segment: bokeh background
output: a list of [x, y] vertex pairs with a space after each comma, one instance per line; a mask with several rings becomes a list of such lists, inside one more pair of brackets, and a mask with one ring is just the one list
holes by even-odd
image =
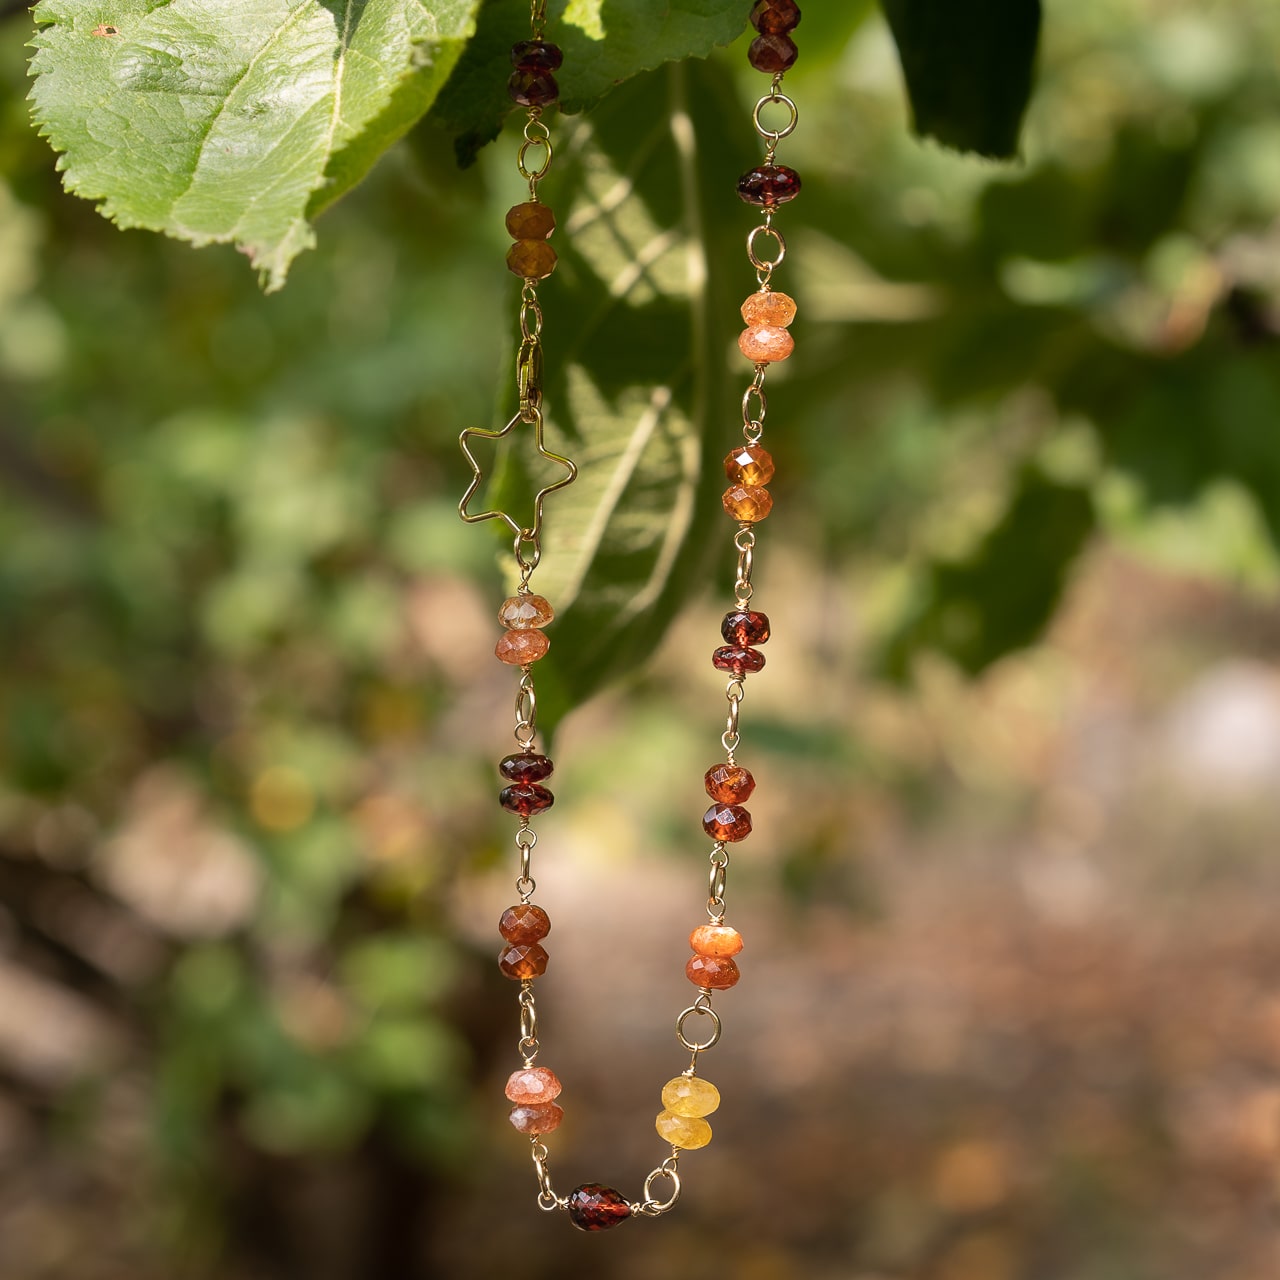
[[[1020, 166], [979, 162], [912, 140], [892, 41], [868, 5], [832, 6], [788, 81], [804, 112], [789, 152], [807, 191], [788, 211], [799, 352], [774, 378], [770, 442], [781, 468], [757, 581], [776, 633], [744, 711], [756, 833], [734, 853], [731, 918], [747, 936], [743, 983], [721, 1000], [727, 1035], [703, 1068], [725, 1093], [711, 1147], [686, 1157], [680, 1211], [595, 1239], [536, 1209], [526, 1144], [507, 1127], [500, 1085], [515, 1062], [514, 989], [496, 973], [494, 920], [511, 898], [510, 824], [494, 803], [493, 759], [506, 750], [511, 674], [490, 657], [502, 582], [494, 540], [457, 522], [460, 427], [491, 423], [507, 372], [514, 286], [502, 267], [510, 139], [456, 173], [445, 141], [421, 130], [332, 212], [283, 293], [264, 299], [238, 256], [118, 231], [64, 194], [24, 106], [26, 14], [0, 19], [0, 1268], [5, 1280], [406, 1280], [730, 1274], [752, 1280], [1275, 1280], [1280, 1153], [1280, 675], [1280, 10], [1269, 0], [1088, 0], [1050, 7]], [[568, 714], [556, 738], [558, 807], [541, 824], [539, 898], [557, 923], [541, 1002], [545, 1062], [564, 1078], [567, 1121], [550, 1144], [558, 1189], [600, 1179], [633, 1193], [663, 1151], [651, 1129], [660, 1084], [685, 1064], [669, 1026], [688, 997], [683, 944], [704, 893], [701, 773], [716, 757], [723, 687], [707, 661], [726, 600], [712, 563], [666, 633], [645, 632], [630, 678]], [[740, 275], [744, 212], [729, 192], [709, 216], [708, 253]], [[753, 89], [738, 45], [705, 74], [733, 77], [744, 139]]]

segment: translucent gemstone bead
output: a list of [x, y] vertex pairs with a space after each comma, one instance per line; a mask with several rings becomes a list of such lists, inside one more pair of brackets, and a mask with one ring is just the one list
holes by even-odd
[[760, 487], [768, 484], [775, 474], [775, 466], [771, 455], [759, 445], [746, 445], [729, 453], [724, 460], [724, 468], [727, 479], [736, 484]]
[[553, 72], [559, 69], [563, 61], [563, 53], [555, 44], [540, 40], [526, 40], [519, 42], [512, 47], [510, 55], [512, 65], [521, 70]]
[[525, 752], [504, 757], [499, 764], [499, 772], [504, 779], [517, 783], [530, 783], [541, 782], [552, 775], [554, 768], [553, 763], [548, 757], [532, 752]]
[[793, 336], [784, 327], [765, 324], [756, 324], [746, 329], [739, 335], [738, 344], [743, 355], [757, 365], [783, 361], [792, 354], [795, 345]]
[[506, 810], [525, 818], [538, 814], [550, 808], [554, 802], [554, 795], [548, 788], [536, 783], [519, 783], [503, 788], [499, 794], [500, 805]]
[[510, 1124], [519, 1132], [528, 1135], [544, 1134], [555, 1130], [561, 1124], [564, 1114], [562, 1108], [552, 1101], [539, 1104], [514, 1106], [509, 1113]]
[[534, 70], [516, 69], [509, 78], [507, 87], [509, 99], [521, 106], [541, 106], [557, 101], [559, 94], [556, 79], [552, 73]]
[[722, 504], [727, 514], [741, 523], [754, 523], [765, 519], [772, 509], [773, 501], [767, 489], [759, 486], [739, 485], [726, 490], [722, 497]]
[[704, 814], [703, 823], [705, 831], [715, 840], [731, 843], [744, 840], [752, 830], [750, 813], [738, 805], [715, 803]]
[[514, 980], [523, 980], [536, 978], [545, 972], [549, 957], [544, 948], [539, 943], [514, 943], [502, 949], [499, 956], [500, 968], [504, 975]]
[[737, 186], [739, 198], [746, 203], [760, 207], [774, 207], [790, 201], [800, 194], [802, 183], [798, 172], [786, 166], [774, 165], [761, 165], [743, 174], [739, 179]]
[[765, 655], [750, 647], [723, 646], [716, 649], [713, 653], [712, 661], [715, 668], [739, 676], [745, 673], [754, 673], [762, 670], [766, 662]]
[[784, 34], [793, 30], [800, 24], [801, 14], [796, 0], [758, 0], [750, 15], [750, 22], [758, 32], [772, 34]]
[[716, 1087], [709, 1082], [696, 1076], [678, 1076], [667, 1082], [661, 1091], [662, 1103], [667, 1112], [683, 1118], [704, 1117], [715, 1112], [720, 1104], [720, 1095]]
[[510, 665], [521, 666], [538, 660], [545, 656], [550, 646], [550, 640], [539, 630], [508, 630], [499, 640], [495, 648], [495, 654], [501, 661]]
[[573, 1225], [582, 1231], [597, 1231], [609, 1229], [629, 1217], [631, 1213], [630, 1205], [626, 1198], [615, 1189], [599, 1184], [585, 1184], [576, 1188], [568, 1197], [568, 1216]]
[[551, 923], [548, 915], [542, 908], [534, 904], [520, 903], [506, 909], [500, 918], [499, 931], [501, 935], [507, 942], [517, 944], [530, 944], [539, 942], [551, 932]]
[[706, 1120], [698, 1117], [684, 1117], [665, 1110], [656, 1117], [655, 1128], [664, 1141], [675, 1147], [690, 1150], [704, 1147], [711, 1141], [712, 1131]]
[[514, 274], [522, 278], [532, 280], [541, 280], [551, 275], [557, 263], [557, 256], [555, 250], [545, 239], [523, 239], [515, 242], [508, 251], [506, 258], [508, 269]]
[[506, 216], [505, 223], [507, 231], [514, 240], [539, 239], [547, 239], [555, 229], [555, 217], [550, 207], [540, 202], [525, 202], [511, 207]]
[[709, 769], [705, 775], [704, 781], [707, 793], [713, 799], [727, 805], [740, 805], [750, 798], [755, 786], [755, 781], [751, 773], [740, 765], [723, 763]]
[[757, 611], [741, 610], [728, 613], [722, 621], [721, 634], [727, 643], [743, 646], [763, 644], [769, 640], [771, 633], [768, 616]]
[[532, 1067], [515, 1070], [509, 1077], [505, 1087], [505, 1096], [516, 1105], [534, 1106], [552, 1102], [560, 1095], [563, 1087], [554, 1072], [544, 1067]]
[[550, 603], [544, 598], [538, 595], [529, 594], [510, 597], [503, 602], [498, 614], [499, 621], [507, 628], [520, 630], [542, 628], [554, 620], [554, 610]]
[[739, 932], [730, 926], [719, 924], [707, 924], [694, 928], [689, 939], [692, 950], [700, 956], [727, 958], [740, 953], [743, 948], [743, 941]]
[[797, 307], [793, 299], [788, 295], [779, 291], [763, 290], [750, 295], [743, 303], [740, 310], [744, 322], [749, 325], [764, 324], [786, 327], [790, 325], [795, 318]]
[[772, 75], [789, 69], [795, 62], [798, 56], [798, 49], [794, 42], [785, 34], [760, 34], [750, 45], [748, 51], [748, 60], [751, 66], [757, 70]]
[[737, 984], [741, 975], [733, 958], [698, 955], [694, 954], [686, 964], [686, 975], [695, 986], [706, 989], [719, 990], [727, 989]]

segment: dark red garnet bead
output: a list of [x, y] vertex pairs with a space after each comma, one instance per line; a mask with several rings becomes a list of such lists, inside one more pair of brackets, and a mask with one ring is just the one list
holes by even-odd
[[753, 611], [744, 610], [727, 613], [722, 622], [721, 633], [727, 644], [743, 647], [766, 643], [770, 637], [770, 623], [767, 615]]
[[510, 56], [513, 66], [522, 71], [553, 72], [559, 69], [563, 61], [563, 54], [559, 47], [552, 43], [540, 40], [528, 40], [519, 42], [512, 47]]
[[518, 69], [510, 77], [508, 83], [508, 95], [514, 103], [524, 106], [542, 106], [556, 101], [559, 96], [558, 84], [550, 72], [533, 71]]
[[786, 71], [795, 63], [798, 55], [797, 46], [786, 34], [770, 34], [758, 35], [748, 48], [748, 59], [751, 66], [757, 70], [771, 75]]
[[774, 165], [762, 165], [747, 172], [740, 177], [737, 188], [740, 199], [747, 203], [761, 207], [774, 207], [794, 199], [800, 192], [802, 184], [800, 177], [796, 171], [786, 166]]
[[750, 647], [725, 646], [716, 649], [713, 654], [713, 665], [716, 669], [740, 676], [745, 673], [754, 673], [760, 671], [765, 665], [765, 655]]
[[554, 802], [553, 793], [545, 787], [535, 783], [529, 784], [516, 784], [506, 787], [500, 792], [499, 799], [503, 808], [522, 817], [526, 818], [550, 808]]
[[568, 1197], [568, 1215], [573, 1225], [582, 1231], [598, 1231], [610, 1228], [625, 1220], [631, 1213], [630, 1204], [622, 1194], [615, 1189], [599, 1184], [585, 1184], [576, 1188]]
[[552, 775], [554, 769], [553, 762], [546, 756], [531, 752], [505, 756], [499, 763], [499, 772], [504, 779], [516, 783], [532, 783], [541, 782]]
[[765, 34], [785, 34], [796, 28], [801, 22], [801, 12], [796, 0], [758, 0], [750, 14], [751, 25], [759, 32]]

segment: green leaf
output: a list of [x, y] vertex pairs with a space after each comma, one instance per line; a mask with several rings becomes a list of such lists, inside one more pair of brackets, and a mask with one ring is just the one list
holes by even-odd
[[318, 0], [123, 0], [109, 7], [83, 0], [42, 0], [35, 11], [33, 115], [57, 152], [67, 190], [93, 201], [119, 226], [152, 229], [199, 245], [230, 241], [250, 257], [269, 291], [281, 287], [294, 256], [315, 243], [309, 219], [362, 178], [381, 153], [429, 108], [462, 51], [480, 0]]
[[[645, 0], [569, 0], [562, 12], [553, 13], [546, 35], [563, 50], [564, 63], [557, 75], [562, 109], [573, 114], [593, 107], [612, 89], [641, 72], [690, 57], [706, 58], [715, 47], [728, 44], [744, 31], [753, 0], [668, 0], [660, 6]], [[511, 71], [509, 55], [513, 43], [529, 34], [528, 0], [490, 0], [482, 9], [475, 34], [450, 81], [432, 109], [429, 121], [454, 136], [459, 163], [469, 164], [484, 144], [495, 138], [512, 106], [505, 90]], [[644, 114], [660, 114], [664, 106], [660, 100], [634, 104]]]
[[996, 158], [1016, 157], [1020, 124], [1030, 96], [1041, 16], [1038, 0], [881, 0], [898, 48], [911, 102], [916, 132], [954, 148]]

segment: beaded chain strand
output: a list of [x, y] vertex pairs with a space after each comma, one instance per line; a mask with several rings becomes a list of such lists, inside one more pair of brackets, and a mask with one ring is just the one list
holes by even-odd
[[[771, 287], [773, 272], [785, 259], [786, 241], [773, 224], [776, 208], [799, 194], [800, 180], [795, 171], [775, 163], [778, 144], [797, 126], [797, 107], [781, 90], [782, 78], [798, 54], [790, 35], [801, 19], [796, 0], [758, 0], [749, 18], [757, 33], [747, 54], [752, 66], [773, 78], [753, 114], [756, 131], [766, 144], [764, 162], [741, 177], [737, 194], [765, 213], [747, 237], [747, 252], [758, 286], [740, 308], [746, 325], [738, 344], [755, 373], [742, 399], [744, 443], [724, 459], [729, 486], [721, 502], [737, 525], [734, 606], [720, 625], [724, 644], [713, 652], [713, 667], [728, 674], [724, 759], [707, 770], [703, 783], [712, 802], [701, 823], [713, 843], [709, 857], [707, 922], [692, 929], [686, 974], [699, 993], [676, 1020], [676, 1037], [691, 1059], [688, 1067], [663, 1087], [655, 1129], [671, 1153], [645, 1177], [642, 1198], [634, 1202], [605, 1184], [584, 1184], [562, 1197], [553, 1190], [544, 1136], [561, 1125], [561, 1083], [553, 1071], [536, 1063], [540, 1052], [534, 982], [546, 971], [550, 917], [533, 901], [532, 852], [538, 841], [531, 820], [555, 802], [546, 782], [555, 766], [537, 750], [536, 697], [532, 665], [550, 649], [543, 629], [554, 620], [553, 606], [529, 585], [540, 558], [543, 501], [577, 474], [571, 461], [546, 451], [542, 440], [541, 349], [542, 316], [536, 286], [553, 272], [557, 256], [547, 241], [556, 224], [551, 210], [537, 199], [537, 184], [549, 169], [553, 148], [540, 112], [559, 98], [554, 73], [562, 64], [562, 52], [544, 39], [545, 0], [532, 0], [532, 38], [514, 45], [508, 95], [529, 111], [518, 163], [529, 184], [529, 201], [511, 208], [505, 223], [514, 240], [507, 267], [523, 280], [517, 379], [520, 410], [501, 432], [463, 431], [460, 442], [475, 475], [459, 507], [464, 520], [503, 519], [513, 531], [520, 586], [498, 611], [505, 630], [494, 651], [500, 660], [522, 670], [514, 707], [516, 752], [500, 760], [500, 805], [520, 819], [515, 839], [521, 866], [515, 886], [519, 900], [499, 918], [501, 973], [519, 983], [520, 1066], [505, 1086], [513, 1128], [529, 1137], [541, 1209], [566, 1211], [573, 1225], [585, 1231], [605, 1230], [632, 1216], [657, 1217], [674, 1207], [681, 1193], [680, 1154], [707, 1145], [713, 1134], [706, 1118], [719, 1107], [719, 1091], [697, 1073], [700, 1056], [719, 1042], [723, 1026], [712, 999], [741, 978], [735, 958], [744, 945], [739, 931], [725, 923], [729, 846], [749, 836], [752, 818], [744, 805], [756, 786], [751, 773], [737, 762], [739, 715], [748, 675], [762, 670], [765, 660], [757, 647], [770, 637], [769, 617], [751, 609], [756, 524], [769, 515], [774, 462], [761, 443], [768, 406], [764, 388], [768, 366], [791, 355], [795, 302]], [[567, 468], [567, 476], [536, 495], [533, 525], [524, 528], [503, 512], [468, 513], [467, 506], [483, 475], [468, 445], [471, 438], [498, 439], [521, 425], [533, 425], [537, 453]], [[771, 130], [761, 117], [771, 107], [785, 110], [786, 122]]]

